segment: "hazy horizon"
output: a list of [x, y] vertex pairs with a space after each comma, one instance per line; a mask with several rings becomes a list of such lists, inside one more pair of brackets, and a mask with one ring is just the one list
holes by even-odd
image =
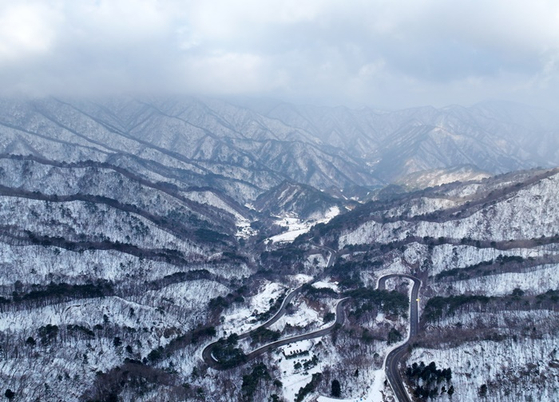
[[460, 4], [430, 0], [418, 1], [355, 1], [349, 5], [331, 1], [272, 1], [264, 3], [248, 0], [233, 3], [219, 0], [201, 2], [170, 0], [105, 0], [77, 2], [58, 0], [47, 3], [34, 0], [12, 3], [0, 0], [0, 81], [4, 96], [48, 96], [185, 95], [225, 98], [232, 97], [267, 98], [299, 104], [314, 104], [328, 106], [368, 107], [391, 110], [431, 105], [438, 108], [455, 104], [467, 106], [488, 100], [511, 101], [551, 109], [559, 107], [559, 3], [541, 1], [532, 3], [498, 0]]

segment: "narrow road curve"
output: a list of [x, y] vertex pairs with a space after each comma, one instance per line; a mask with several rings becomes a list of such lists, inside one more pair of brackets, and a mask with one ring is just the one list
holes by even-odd
[[[399, 402], [411, 402], [405, 389], [403, 383], [399, 370], [399, 363], [405, 353], [410, 339], [417, 334], [419, 326], [418, 295], [421, 282], [418, 278], [405, 274], [390, 274], [379, 278], [377, 285], [377, 289], [385, 289], [387, 279], [398, 277], [408, 278], [414, 282], [411, 293], [410, 304], [410, 336], [406, 342], [393, 350], [386, 356], [384, 364], [387, 377]], [[308, 333], [287, 338], [267, 344], [247, 354], [247, 362], [271, 350], [284, 345], [298, 341], [311, 339], [329, 334], [345, 322], [345, 313], [343, 308], [343, 304], [348, 298], [338, 299], [336, 307], [336, 318], [334, 323], [328, 327]], [[267, 327], [278, 321], [285, 313], [287, 304], [302, 290], [301, 286], [290, 293], [285, 299], [277, 313], [268, 321], [259, 327], [246, 333], [239, 335], [239, 339], [245, 339], [255, 330], [262, 327]], [[220, 370], [226, 369], [212, 356], [212, 350], [217, 341], [206, 346], [202, 353], [202, 357], [205, 363], [210, 367]]]
[[[285, 314], [287, 306], [301, 291], [303, 287], [301, 286], [292, 291], [286, 296], [281, 305], [279, 310], [267, 321], [263, 324], [252, 330], [238, 336], [238, 339], [241, 340], [247, 338], [255, 331], [260, 328], [266, 328], [272, 325], [276, 322]], [[202, 352], [202, 359], [211, 367], [215, 369], [223, 369], [219, 362], [214, 359], [211, 353], [213, 348], [218, 342], [213, 342], [205, 347]]]
[[[257, 328], [266, 328], [272, 325], [280, 319], [285, 313], [287, 307], [290, 302], [300, 293], [304, 286], [300, 286], [288, 294], [283, 301], [279, 309], [274, 316], [267, 321], [263, 324]], [[253, 330], [239, 336], [239, 339], [243, 339], [249, 336]]]
[[291, 343], [323, 336], [332, 332], [336, 327], [343, 325], [345, 318], [345, 313], [342, 307], [343, 302], [349, 298], [344, 298], [339, 300], [338, 301], [336, 307], [336, 318], [333, 324], [329, 327], [304, 334], [291, 337], [276, 341], [263, 346], [251, 352], [247, 356], [247, 360], [250, 360], [261, 355], [266, 352], [275, 348]]
[[[345, 313], [342, 307], [344, 300], [345, 302], [348, 298], [339, 299], [336, 305], [336, 318], [334, 322], [331, 326], [311, 332], [287, 338], [272, 342], [252, 351], [246, 355], [246, 362], [247, 362], [275, 348], [291, 343], [299, 341], [311, 339], [327, 335], [343, 324], [345, 320]], [[212, 356], [212, 350], [217, 341], [206, 346], [202, 353], [202, 357], [205, 363], [209, 366], [215, 369], [221, 370], [226, 369]], [[277, 321], [281, 316], [285, 314], [285, 307], [288, 303], [284, 303], [282, 307], [271, 320], [259, 327], [247, 333], [240, 335], [238, 339], [245, 339], [254, 331], [259, 328], [270, 326], [272, 323]], [[295, 291], [300, 291], [301, 287], [289, 294], [289, 296], [294, 295]]]
[[[328, 334], [332, 331], [337, 324], [342, 325], [345, 320], [344, 312], [341, 306], [343, 299], [338, 302], [336, 309], [336, 318], [335, 322], [331, 327], [316, 331], [315, 336], [307, 337], [313, 333], [297, 336], [274, 342], [263, 346], [247, 355], [247, 361], [260, 355], [274, 348], [303, 339], [310, 339]], [[256, 328], [238, 336], [239, 340], [245, 339], [250, 336], [253, 332], [260, 328], [266, 328], [272, 325], [280, 319], [285, 314], [287, 305], [302, 291], [303, 287], [302, 285], [288, 294], [282, 303], [280, 308], [273, 317], [263, 324]], [[223, 369], [219, 362], [214, 359], [212, 355], [212, 350], [217, 342], [213, 342], [205, 347], [202, 352], [202, 359], [209, 366], [215, 369]], [[337, 259], [337, 252], [333, 249], [323, 246], [315, 246], [318, 248], [324, 249], [330, 253], [330, 257], [326, 267], [331, 267]], [[302, 336], [307, 338], [296, 339]], [[329, 332], [322, 333], [324, 330]]]
[[386, 356], [384, 366], [386, 373], [388, 379], [398, 401], [401, 402], [411, 402], [403, 384], [403, 380], [400, 374], [399, 365], [408, 348], [409, 340], [413, 338], [418, 332], [419, 326], [419, 289], [421, 285], [421, 281], [417, 278], [410, 275], [400, 274], [392, 274], [380, 278], [378, 284], [378, 289], [384, 289], [386, 284], [387, 279], [395, 277], [403, 277], [412, 280], [414, 284], [411, 292], [410, 301], [410, 331], [408, 339], [406, 342], [393, 350]]

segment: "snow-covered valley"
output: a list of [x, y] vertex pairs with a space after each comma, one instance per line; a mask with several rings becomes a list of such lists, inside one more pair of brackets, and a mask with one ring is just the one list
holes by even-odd
[[[331, 127], [310, 109], [300, 108], [304, 120], [279, 107], [262, 114], [222, 102], [187, 100], [169, 102], [117, 100], [110, 104], [52, 100], [3, 104], [0, 114], [0, 369], [0, 393], [15, 401], [224, 401], [321, 402], [344, 401], [393, 402], [398, 397], [387, 377], [387, 358], [400, 344], [406, 347], [396, 368], [412, 399], [451, 401], [554, 401], [559, 399], [559, 274], [559, 170], [536, 169], [491, 176], [514, 168], [534, 166], [534, 150], [517, 153], [514, 148], [489, 147], [501, 140], [493, 138], [481, 147], [470, 135], [477, 127], [474, 108], [458, 119], [451, 108], [442, 112], [455, 128], [463, 124], [470, 128], [460, 135], [430, 123], [445, 123], [427, 111], [414, 111], [413, 129], [421, 146], [408, 148], [396, 134], [408, 124], [408, 112], [397, 122], [398, 113], [374, 115], [386, 145], [363, 135], [366, 119], [354, 126], [344, 111], [331, 112], [340, 122], [331, 138], [348, 138], [334, 148], [320, 127]], [[392, 274], [411, 275], [422, 283], [418, 295], [411, 298], [419, 306], [418, 334], [411, 337], [410, 281], [401, 277], [381, 278]], [[430, 151], [440, 136], [467, 145], [451, 159]], [[209, 351], [216, 364], [209, 364], [203, 353], [209, 345], [218, 345]], [[396, 176], [402, 184], [379, 188]], [[335, 131], [346, 125], [354, 128], [343, 135]]]

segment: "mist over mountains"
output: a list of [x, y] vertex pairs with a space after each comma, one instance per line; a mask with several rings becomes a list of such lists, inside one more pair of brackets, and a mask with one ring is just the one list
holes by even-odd
[[307, 184], [322, 190], [332, 188], [357, 194], [360, 187], [370, 188], [384, 185], [419, 171], [469, 165], [492, 174], [539, 166], [548, 167], [559, 163], [558, 144], [559, 120], [552, 112], [503, 102], [490, 102], [468, 107], [452, 106], [441, 109], [427, 107], [388, 112], [374, 110], [299, 106], [278, 102], [244, 102], [245, 106], [207, 98], [136, 99], [124, 97], [95, 101], [47, 99], [30, 101], [3, 100], [0, 117], [3, 138], [0, 153], [30, 155], [59, 162], [96, 161], [141, 171], [147, 176], [156, 174], [175, 184], [185, 186], [210, 186], [243, 203], [286, 180]]
[[492, 0], [482, 2], [282, 0], [254, 1], [106, 0], [0, 1], [0, 372], [0, 398], [13, 402], [465, 402], [559, 402], [559, 1]]
[[[425, 393], [443, 401], [508, 400], [554, 400], [559, 373], [557, 346], [558, 267], [559, 119], [552, 112], [506, 102], [487, 102], [472, 106], [426, 107], [394, 111], [304, 106], [266, 100], [178, 97], [0, 100], [0, 377], [6, 396], [14, 400], [125, 401], [181, 400], [244, 401], [301, 401], [310, 396], [326, 402], [337, 380], [342, 398], [381, 401], [396, 397], [385, 377], [386, 360], [395, 343], [410, 348], [393, 364], [413, 398], [424, 400]], [[255, 355], [250, 352], [293, 336], [308, 338]], [[418, 333], [409, 341], [411, 302], [419, 305]], [[419, 368], [440, 374], [440, 381], [418, 382]], [[408, 300], [412, 290], [410, 275], [421, 285], [417, 300]]]

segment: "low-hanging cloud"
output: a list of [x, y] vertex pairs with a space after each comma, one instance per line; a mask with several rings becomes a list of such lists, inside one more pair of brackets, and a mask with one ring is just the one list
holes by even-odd
[[0, 84], [5, 95], [97, 95], [123, 93], [198, 93], [214, 95], [258, 95], [279, 97], [294, 101], [375, 106], [393, 108], [425, 104], [471, 103], [489, 98], [509, 99], [553, 107], [559, 106], [559, 3], [553, 1], [493, 0], [462, 2], [434, 0], [356, 0], [349, 3], [327, 0], [241, 0], [234, 2], [226, 0], [188, 1], [170, 0], [61, 0], [43, 1], [23, 0], [16, 3], [0, 0]]

